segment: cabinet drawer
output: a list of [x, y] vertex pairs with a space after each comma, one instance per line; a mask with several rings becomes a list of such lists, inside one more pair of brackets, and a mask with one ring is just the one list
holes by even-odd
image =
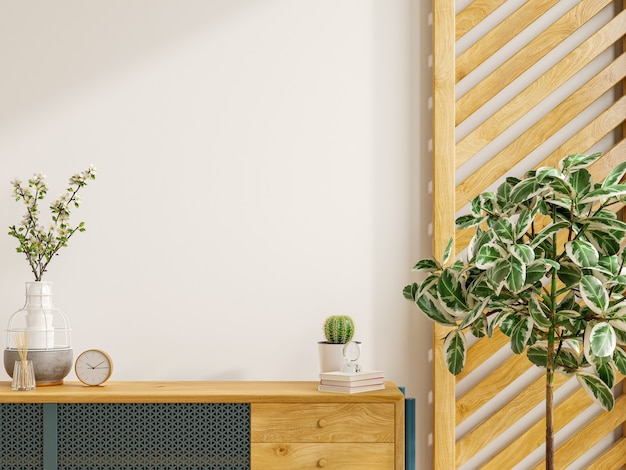
[[394, 404], [388, 403], [326, 403], [318, 404], [302, 403], [280, 404], [253, 404], [251, 406], [251, 441], [268, 443], [283, 442], [360, 442], [371, 443], [378, 442], [393, 443], [395, 429]]
[[273, 444], [268, 443], [252, 443], [251, 448], [251, 470], [305, 470], [309, 469], [340, 470], [394, 470], [394, 445], [383, 443], [366, 444], [362, 443], [340, 443], [334, 444], [324, 443], [320, 444], [300, 443]]

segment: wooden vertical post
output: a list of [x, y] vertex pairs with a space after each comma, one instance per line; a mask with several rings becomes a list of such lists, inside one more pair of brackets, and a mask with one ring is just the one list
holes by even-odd
[[[433, 0], [433, 16], [432, 20], [433, 38], [433, 248], [435, 257], [441, 259], [449, 239], [454, 235], [455, 225], [455, 161], [455, 2], [448, 0]], [[455, 468], [455, 383], [454, 376], [448, 372], [443, 354], [443, 339], [448, 332], [447, 328], [435, 325], [433, 333], [433, 365], [434, 369], [433, 386], [433, 401], [434, 411], [433, 438], [434, 468], [438, 470], [449, 470]]]

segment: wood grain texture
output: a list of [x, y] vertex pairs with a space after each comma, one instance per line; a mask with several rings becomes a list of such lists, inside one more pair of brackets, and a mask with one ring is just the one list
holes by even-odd
[[623, 467], [626, 463], [626, 438], [622, 437], [602, 455], [600, 456], [593, 462], [588, 465], [586, 470], [598, 470], [615, 469]]
[[512, 383], [533, 365], [528, 360], [525, 354], [514, 354], [496, 368], [480, 382], [461, 397], [457, 398], [456, 403], [456, 425], [460, 424], [476, 412], [483, 406], [496, 396], [499, 392]]
[[507, 0], [475, 0], [456, 15], [455, 34], [456, 41], [473, 28], [505, 2]]
[[488, 164], [482, 167], [457, 186], [455, 209], [457, 211], [479, 194], [484, 191], [487, 186], [509, 172], [511, 167], [523, 160], [526, 156], [576, 117], [591, 104], [623, 79], [626, 56], [622, 56], [613, 62], [578, 89], [551, 111], [545, 115], [490, 160]]
[[393, 404], [383, 403], [369, 403], [365, 404], [355, 403], [338, 404], [330, 403], [311, 404], [305, 407], [300, 404], [283, 403], [279, 404], [253, 403], [251, 407], [251, 442], [380, 442], [393, 443], [395, 439], [395, 413]]
[[537, 105], [594, 59], [626, 33], [626, 11], [617, 16], [571, 52], [525, 89], [500, 108], [480, 125], [461, 140], [456, 146], [456, 165], [457, 169]]
[[457, 101], [455, 124], [460, 123], [513, 81], [579, 28], [613, 0], [581, 0], [575, 6], [506, 61]]
[[[449, 239], [454, 235], [455, 225], [454, 216], [451, 212], [455, 195], [454, 153], [455, 135], [454, 115], [455, 103], [455, 53], [455, 4], [448, 0], [433, 0], [433, 166], [433, 249], [435, 256], [441, 257]], [[447, 369], [442, 349], [443, 339], [448, 332], [445, 328], [435, 325], [433, 329], [433, 392], [434, 419], [433, 428], [433, 461], [435, 470], [448, 470], [454, 467], [455, 422], [454, 379]]]
[[338, 444], [290, 443], [251, 443], [251, 466], [253, 470], [305, 470], [310, 469], [321, 470], [394, 470], [394, 450], [392, 444], [364, 444], [360, 443]]
[[496, 352], [508, 344], [509, 338], [501, 332], [498, 327], [491, 338], [485, 337], [480, 339], [467, 350], [466, 357], [466, 362], [464, 368], [456, 377], [456, 382], [458, 383], [478, 368], [486, 360], [492, 356]]
[[495, 27], [488, 31], [482, 37], [459, 56], [456, 58], [456, 81], [459, 81], [469, 74], [481, 64], [505, 45], [559, 1], [560, 0], [535, 0], [537, 1], [525, 3]]
[[[555, 452], [555, 468], [565, 468], [576, 460], [608, 434], [624, 422], [624, 416], [626, 413], [626, 396], [622, 395], [616, 400], [614, 408], [611, 412], [603, 412], [596, 417], [583, 427], [579, 428], [578, 432], [557, 448]], [[540, 470], [546, 467], [543, 461], [534, 468], [534, 470]]]
[[78, 382], [67, 382], [63, 385], [56, 386], [40, 387], [27, 393], [17, 393], [11, 390], [10, 382], [0, 382], [0, 403], [185, 403], [348, 403], [398, 403], [403, 406], [404, 396], [393, 382], [386, 382], [386, 389], [352, 395], [318, 392], [317, 387], [320, 382], [272, 382], [268, 381], [198, 382], [189, 381], [177, 382], [117, 382], [113, 381], [97, 387], [87, 387]]
[[[545, 400], [545, 377], [542, 376], [526, 388], [522, 389], [520, 393], [474, 428], [456, 443], [456, 463], [459, 467], [482, 450], [485, 442], [490, 442], [512, 427], [520, 425], [516, 423], [535, 407]], [[570, 379], [562, 375], [555, 375], [554, 391]]]
[[[519, 434], [513, 442], [499, 452], [495, 457], [484, 464], [481, 468], [485, 470], [500, 470], [503, 468], [510, 468], [522, 461], [525, 457], [545, 443], [545, 418], [541, 418], [530, 427]], [[555, 408], [554, 416], [555, 420], [555, 434], [585, 409], [592, 404], [592, 400], [588, 396], [583, 390], [579, 388]]]

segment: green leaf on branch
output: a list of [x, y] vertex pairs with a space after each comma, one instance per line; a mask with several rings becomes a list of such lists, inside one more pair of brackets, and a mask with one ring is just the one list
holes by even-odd
[[404, 298], [411, 301], [415, 301], [415, 295], [418, 289], [418, 287], [417, 283], [413, 283], [413, 284], [405, 286], [403, 290], [403, 294]]
[[535, 178], [529, 178], [521, 181], [513, 187], [510, 197], [511, 202], [515, 204], [519, 204], [524, 202], [536, 196], [545, 191], [545, 186]]
[[603, 202], [610, 200], [612, 198], [617, 198], [626, 194], [626, 185], [622, 184], [615, 184], [617, 185], [605, 186], [600, 188], [592, 191], [588, 193], [585, 197], [580, 200], [580, 204], [585, 204], [594, 203], [598, 201]]
[[620, 347], [616, 347], [616, 348], [613, 354], [613, 361], [616, 367], [620, 374], [626, 375], [626, 352]]
[[476, 267], [480, 269], [487, 269], [492, 267], [499, 260], [507, 257], [506, 253], [504, 249], [498, 245], [494, 243], [488, 243], [480, 247], [476, 257]]
[[455, 318], [438, 305], [438, 304], [429, 293], [424, 293], [417, 298], [416, 303], [422, 312], [429, 318], [439, 324], [446, 326], [456, 326], [456, 322]]
[[607, 175], [602, 183], [602, 187], [613, 186], [619, 184], [622, 179], [626, 173], [626, 162], [621, 162], [612, 169]]
[[611, 388], [615, 385], [615, 381], [616, 377], [615, 371], [611, 362], [606, 362], [596, 367], [596, 372], [601, 380], [610, 388]]
[[465, 337], [462, 331], [456, 329], [449, 332], [444, 341], [443, 347], [444, 351], [445, 359], [448, 369], [452, 374], [457, 375], [460, 373], [463, 368], [465, 363], [466, 349]]
[[585, 303], [594, 313], [601, 314], [605, 312], [609, 305], [609, 296], [607, 291], [598, 278], [590, 275], [586, 275], [581, 278], [580, 285], [580, 294]]
[[459, 312], [468, 311], [469, 307], [467, 306], [462, 286], [458, 278], [458, 273], [450, 269], [445, 269], [441, 274], [437, 284], [437, 289], [438, 297], [445, 306], [453, 312]]
[[559, 163], [559, 166], [563, 172], [572, 172], [579, 169], [587, 167], [600, 158], [603, 154], [598, 152], [593, 154], [588, 155], [582, 154], [575, 154], [569, 155], [561, 160]]
[[425, 271], [430, 272], [437, 271], [442, 269], [441, 265], [434, 259], [423, 259], [418, 262], [412, 269], [414, 271]]
[[511, 266], [511, 270], [508, 277], [507, 276], [506, 285], [508, 286], [509, 290], [515, 293], [519, 292], [525, 287], [526, 275], [526, 265], [522, 262], [515, 258], [510, 259]]
[[588, 347], [592, 355], [601, 358], [612, 356], [616, 346], [616, 335], [613, 327], [607, 322], [588, 323], [585, 333], [585, 346]]
[[582, 371], [575, 374], [579, 384], [592, 399], [601, 407], [606, 411], [610, 411], [613, 409], [615, 400], [614, 399], [611, 389], [598, 377], [589, 372]]
[[532, 295], [529, 300], [528, 307], [529, 313], [535, 324], [540, 328], [546, 330], [551, 327], [551, 322], [549, 318], [545, 315], [543, 310], [541, 304], [536, 295]]
[[560, 231], [569, 227], [569, 222], [563, 221], [559, 221], [561, 222], [552, 223], [543, 228], [532, 240], [530, 244], [531, 248], [535, 248], [538, 246], [544, 241]]
[[583, 268], [587, 268], [597, 266], [599, 259], [599, 254], [595, 247], [589, 242], [582, 240], [573, 240], [565, 244], [565, 249], [568, 256], [574, 263]]
[[528, 347], [527, 352], [527, 356], [530, 361], [534, 364], [540, 367], [547, 368], [547, 341], [539, 341]]
[[572, 262], [566, 261], [562, 261], [558, 270], [557, 275], [559, 279], [566, 287], [570, 287], [575, 285], [581, 281], [583, 274], [582, 269]]
[[512, 351], [516, 354], [521, 354], [528, 343], [532, 332], [533, 322], [530, 317], [524, 317], [516, 324], [511, 333], [511, 347]]

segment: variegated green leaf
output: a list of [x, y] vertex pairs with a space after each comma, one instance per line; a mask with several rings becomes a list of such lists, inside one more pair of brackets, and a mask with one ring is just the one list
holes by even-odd
[[560, 268], [560, 264], [556, 261], [546, 258], [542, 258], [541, 260], [548, 268], [546, 269], [550, 269], [551, 268], [558, 271]]
[[561, 261], [557, 276], [566, 287], [570, 287], [580, 282], [582, 278], [583, 274], [582, 269], [572, 262], [566, 261]]
[[466, 347], [465, 337], [461, 330], [455, 329], [450, 331], [446, 337], [443, 346], [445, 359], [448, 369], [452, 374], [457, 375], [461, 372], [465, 363]]
[[556, 364], [559, 368], [561, 372], [568, 374], [574, 373], [579, 367], [579, 357], [577, 352], [573, 349], [569, 347], [565, 346], [557, 350]]
[[520, 213], [519, 217], [515, 225], [515, 239], [516, 241], [523, 237], [530, 229], [535, 217], [535, 212], [528, 209], [523, 209]]
[[564, 172], [572, 172], [579, 169], [587, 167], [600, 158], [602, 156], [601, 152], [588, 155], [580, 154], [575, 154], [569, 155], [561, 160], [559, 163], [559, 168]]
[[618, 184], [622, 179], [626, 173], [626, 162], [621, 162], [613, 168], [611, 170], [607, 175], [602, 183], [602, 187], [612, 186]]
[[514, 257], [510, 259], [511, 266], [511, 270], [508, 277], [507, 276], [506, 284], [509, 290], [515, 293], [521, 291], [525, 287], [526, 275], [526, 265]]
[[608, 322], [599, 322], [592, 324], [588, 324], [585, 333], [585, 341], [588, 343], [591, 353], [595, 356], [600, 358], [612, 356], [616, 346], [616, 336], [613, 328]]
[[445, 266], [448, 262], [450, 258], [451, 253], [453, 244], [453, 237], [450, 237], [445, 249], [444, 250], [442, 261], [442, 265], [444, 265]]
[[511, 347], [512, 351], [516, 354], [522, 353], [528, 342], [532, 333], [533, 323], [532, 319], [529, 317], [523, 317], [515, 326], [512, 331], [510, 340], [511, 342]]
[[516, 238], [513, 225], [508, 219], [500, 219], [496, 221], [492, 228], [495, 233], [501, 241], [508, 244], [513, 243]]
[[493, 318], [489, 321], [487, 333], [490, 338], [492, 337], [494, 332], [501, 324], [511, 313], [510, 311], [501, 311]]
[[413, 284], [405, 286], [403, 290], [403, 294], [404, 298], [411, 301], [415, 301], [415, 295], [418, 289], [418, 285], [417, 283], [413, 283]]
[[511, 254], [523, 263], [528, 264], [532, 263], [535, 259], [535, 255], [532, 249], [528, 245], [516, 244], [511, 246]]
[[495, 288], [503, 283], [509, 275], [511, 269], [511, 265], [509, 259], [501, 259], [496, 261], [493, 266], [486, 271], [487, 278], [494, 288]]
[[470, 326], [470, 330], [473, 335], [477, 338], [481, 338], [487, 335], [487, 329], [488, 325], [487, 320], [485, 316], [479, 316]]
[[472, 227], [478, 225], [484, 221], [487, 217], [476, 216], [472, 214], [462, 216], [458, 217], [455, 222], [457, 229], [462, 229]]
[[484, 310], [487, 303], [488, 303], [489, 299], [487, 298], [480, 302], [476, 303], [467, 316], [463, 320], [459, 325], [459, 329], [463, 329], [468, 326], [472, 324], [476, 319], [482, 316]]
[[566, 199], [570, 199], [575, 197], [576, 193], [575, 189], [566, 181], [559, 178], [548, 178], [543, 182], [548, 184], [555, 195], [565, 197]]
[[437, 286], [438, 299], [449, 309], [454, 312], [470, 311], [466, 303], [462, 286], [458, 278], [458, 273], [450, 269], [445, 269], [441, 274]]
[[552, 236], [560, 231], [569, 227], [569, 222], [563, 221], [559, 221], [561, 222], [552, 223], [548, 225], [537, 234], [532, 240], [530, 244], [532, 248], [536, 247], [548, 238]]
[[589, 372], [581, 371], [576, 374], [577, 381], [580, 385], [591, 398], [601, 407], [605, 410], [608, 411], [612, 410], [614, 405], [614, 398], [611, 389], [598, 377]]
[[606, 201], [612, 198], [616, 198], [622, 196], [626, 194], [626, 185], [620, 184], [614, 184], [616, 185], [607, 186], [594, 190], [588, 193], [585, 197], [580, 200], [580, 203], [583, 204], [593, 203], [597, 201]]
[[543, 181], [544, 179], [549, 177], [564, 178], [564, 175], [557, 169], [553, 167], [539, 167], [535, 172], [535, 176], [539, 181]]
[[429, 318], [435, 322], [445, 326], [456, 326], [456, 321], [454, 317], [449, 314], [442, 308], [438, 304], [430, 294], [425, 293], [417, 298], [416, 303], [422, 312]]
[[442, 269], [441, 265], [437, 261], [433, 259], [423, 259], [418, 262], [411, 270], [418, 271], [425, 271], [429, 272], [436, 271]]
[[481, 247], [477, 254], [476, 259], [476, 267], [480, 269], [487, 269], [491, 267], [499, 260], [506, 257], [506, 253], [504, 249], [498, 245], [494, 243], [487, 243]]
[[586, 305], [595, 313], [600, 314], [604, 313], [607, 309], [609, 304], [609, 296], [607, 291], [604, 287], [599, 279], [590, 275], [584, 275], [580, 282], [580, 293]]
[[535, 178], [528, 178], [515, 185], [511, 192], [510, 199], [514, 204], [519, 204], [528, 200], [536, 196], [545, 191], [545, 186]]
[[548, 329], [551, 325], [550, 319], [546, 316], [536, 295], [532, 295], [529, 300], [528, 307], [529, 313], [534, 322], [539, 328], [544, 329]]
[[537, 260], [530, 264], [526, 268], [526, 283], [531, 285], [541, 280], [546, 274], [546, 267], [542, 260]]
[[611, 362], [607, 362], [595, 367], [598, 377], [611, 389], [615, 384], [615, 380], [616, 376], [615, 371]]
[[622, 375], [626, 375], [626, 352], [620, 347], [616, 347], [613, 356], [613, 361], [616, 365], [617, 369]]
[[577, 195], [583, 195], [587, 193], [591, 188], [592, 180], [591, 175], [587, 169], [582, 168], [574, 172], [570, 175], [568, 179], [569, 183], [573, 186], [576, 191]]
[[593, 267], [598, 264], [599, 256], [598, 252], [592, 244], [583, 240], [574, 240], [566, 243], [565, 246], [566, 252], [570, 259], [579, 266], [585, 268]]
[[620, 331], [626, 332], [626, 319], [611, 319], [610, 321], [609, 319], [609, 324], [615, 329], [622, 330]]
[[600, 215], [589, 217], [584, 218], [583, 220], [586, 226], [591, 229], [596, 230], [619, 230], [623, 231], [626, 230], [626, 223], [620, 220], [615, 218], [614, 214], [610, 213], [607, 214], [606, 211]]
[[547, 341], [539, 341], [528, 347], [527, 352], [527, 356], [531, 363], [543, 368], [547, 367]]
[[597, 252], [603, 255], [608, 256], [617, 254], [621, 248], [620, 244], [620, 240], [623, 236], [621, 233], [619, 238], [609, 231], [586, 229], [585, 235], [589, 242], [596, 248]]

